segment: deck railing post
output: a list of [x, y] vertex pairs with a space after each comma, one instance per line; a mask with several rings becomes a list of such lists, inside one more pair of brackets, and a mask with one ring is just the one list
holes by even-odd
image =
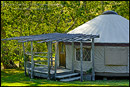
[[83, 79], [83, 72], [82, 67], [83, 55], [83, 44], [81, 40], [80, 43], [80, 55], [81, 67], [80, 73], [81, 77], [80, 80], [82, 83]]
[[74, 72], [74, 42], [72, 42], [72, 72]]
[[26, 69], [26, 62], [25, 51], [24, 42], [22, 43], [23, 45], [23, 54], [24, 60], [24, 64], [25, 76], [27, 76]]
[[94, 61], [94, 38], [92, 38], [92, 80], [95, 81], [95, 74]]
[[57, 64], [58, 52], [59, 48], [58, 50], [58, 41], [55, 46], [55, 53], [56, 51], [55, 58], [55, 79], [56, 81], [57, 69]]
[[33, 42], [31, 42], [31, 76], [32, 80], [34, 76], [34, 66], [33, 53]]

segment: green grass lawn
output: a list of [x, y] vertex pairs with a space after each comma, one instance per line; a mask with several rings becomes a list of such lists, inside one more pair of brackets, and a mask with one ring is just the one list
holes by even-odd
[[1, 70], [1, 86], [129, 86], [129, 80], [112, 80], [102, 81], [104, 80], [89, 81], [79, 82], [81, 81], [66, 82], [52, 81], [45, 79], [38, 79], [40, 78], [36, 79], [37, 78], [33, 79], [28, 78], [30, 77], [26, 77], [24, 76], [24, 72], [23, 70], [13, 69], [7, 69], [5, 70]]

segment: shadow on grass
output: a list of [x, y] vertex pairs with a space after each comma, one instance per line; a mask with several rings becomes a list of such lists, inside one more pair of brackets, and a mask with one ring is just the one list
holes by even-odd
[[24, 71], [23, 70], [15, 69], [5, 69], [7, 70], [2, 70], [1, 73], [1, 86], [11, 86], [9, 85], [13, 86], [11, 85], [16, 86], [20, 85], [25, 86], [129, 86], [129, 80], [116, 80], [104, 81], [100, 80], [94, 81], [89, 81], [79, 82], [81, 81], [66, 82], [53, 81], [45, 79], [38, 78], [32, 79], [31, 80], [28, 76], [27, 78], [24, 74]]

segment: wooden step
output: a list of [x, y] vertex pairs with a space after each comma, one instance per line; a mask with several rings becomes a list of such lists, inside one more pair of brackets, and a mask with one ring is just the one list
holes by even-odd
[[79, 75], [79, 73], [71, 73], [73, 74], [69, 74], [57, 76], [55, 77], [61, 79], [62, 78], [69, 77], [77, 75]]
[[34, 76], [46, 78], [49, 76], [46, 74], [34, 72]]
[[75, 77], [64, 79], [59, 80], [65, 82], [70, 81], [79, 80], [80, 78], [80, 76], [76, 77]]

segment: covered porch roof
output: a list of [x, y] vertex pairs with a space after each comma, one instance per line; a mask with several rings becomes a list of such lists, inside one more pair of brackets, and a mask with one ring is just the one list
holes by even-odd
[[3, 39], [1, 39], [2, 41], [5, 40], [19, 40], [17, 41], [22, 42], [37, 41], [41, 41], [37, 43], [48, 42], [52, 41], [63, 42], [73, 42], [71, 41], [76, 42], [83, 41], [83, 42], [87, 41], [91, 41], [92, 38], [99, 38], [99, 35], [95, 35], [89, 34], [91, 35], [81, 34], [73, 34], [59, 33], [50, 33], [46, 34], [36, 35], [25, 36], [15, 37]]

